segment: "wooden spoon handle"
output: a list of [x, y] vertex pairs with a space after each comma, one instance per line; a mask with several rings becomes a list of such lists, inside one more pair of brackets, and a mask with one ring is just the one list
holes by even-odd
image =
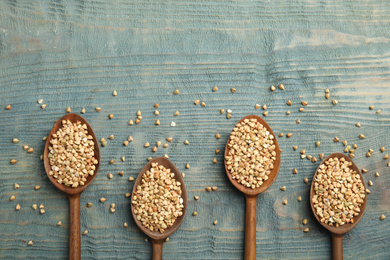
[[246, 196], [246, 214], [245, 235], [245, 255], [244, 259], [247, 260], [255, 260], [256, 258], [256, 208], [257, 196]]
[[162, 260], [163, 244], [163, 240], [158, 240], [152, 239], [153, 251], [153, 253], [152, 260]]
[[332, 240], [333, 256], [333, 260], [343, 260], [343, 235], [340, 235], [332, 234]]
[[80, 226], [80, 194], [76, 194], [72, 195], [69, 195], [70, 211], [70, 217], [69, 240], [69, 259], [74, 260], [80, 260], [81, 258], [81, 249]]

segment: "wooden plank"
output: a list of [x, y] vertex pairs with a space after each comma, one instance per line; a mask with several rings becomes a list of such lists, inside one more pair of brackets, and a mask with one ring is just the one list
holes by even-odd
[[[299, 151], [305, 148], [308, 154], [343, 152], [343, 144], [332, 142], [335, 136], [358, 146], [354, 160], [358, 166], [370, 170], [364, 176], [365, 182], [374, 181], [365, 214], [358, 226], [344, 237], [344, 255], [346, 259], [389, 259], [390, 178], [389, 169], [378, 147], [385, 146], [388, 154], [390, 97], [389, 6], [388, 1], [238, 1], [81, 1], [77, 0], [24, 2], [11, 0], [0, 3], [0, 143], [0, 203], [0, 258], [11, 259], [37, 258], [41, 259], [68, 258], [68, 199], [48, 182], [40, 157], [44, 146], [43, 138], [69, 105], [76, 114], [85, 107], [85, 118], [90, 122], [99, 138], [116, 135], [102, 151], [102, 167], [94, 183], [83, 194], [81, 200], [81, 230], [89, 229], [88, 235], [82, 237], [82, 256], [86, 259], [149, 259], [152, 245], [147, 242], [131, 218], [129, 200], [123, 195], [133, 188], [127, 177], [136, 177], [146, 162], [147, 157], [168, 154], [177, 167], [184, 172], [189, 197], [188, 214], [182, 226], [164, 246], [164, 259], [241, 259], [243, 255], [244, 227], [244, 198], [227, 180], [223, 167], [223, 150], [231, 129], [240, 118], [249, 114], [261, 115], [263, 111], [254, 109], [255, 104], [267, 104], [269, 115], [265, 118], [276, 134], [292, 132], [293, 138], [279, 137], [279, 144], [283, 151], [280, 173], [274, 185], [257, 199], [257, 258], [262, 259], [328, 259], [331, 255], [330, 235], [315, 221], [308, 203], [309, 186], [302, 181], [304, 177], [311, 179], [320, 161], [313, 163], [299, 158]], [[165, 141], [165, 137], [174, 137], [168, 148], [160, 147], [156, 153], [142, 146], [146, 142]], [[135, 119], [137, 109], [142, 111], [143, 121], [138, 125], [128, 126], [128, 119]], [[41, 215], [30, 207], [33, 203], [45, 205], [46, 213]], [[220, 108], [233, 110], [231, 120], [218, 112]], [[308, 218], [310, 233], [303, 233], [302, 218]], [[285, 90], [270, 91], [269, 86], [285, 84]], [[28, 155], [22, 148], [23, 144], [33, 147], [35, 152]], [[304, 112], [297, 112], [301, 101], [309, 102]], [[131, 134], [135, 140], [126, 147], [121, 145]], [[218, 191], [206, 193], [205, 186], [218, 186]], [[207, 103], [206, 107], [194, 106], [196, 98]], [[109, 214], [109, 205], [116, 202], [116, 214]], [[43, 110], [36, 101], [41, 97], [48, 106]], [[326, 88], [330, 88], [331, 98], [326, 100], [323, 93]], [[153, 114], [155, 102], [160, 104], [158, 117]], [[375, 151], [369, 159], [364, 155], [369, 148]], [[9, 163], [13, 157], [19, 160], [14, 166]], [[106, 179], [109, 172], [115, 174], [112, 180]], [[161, 126], [153, 125], [156, 118], [160, 119]], [[314, 142], [321, 140], [321, 146], [316, 149]], [[108, 200], [103, 204], [98, 201], [101, 196]], [[99, 114], [93, 109], [98, 106], [103, 108]], [[111, 95], [113, 90], [119, 91], [117, 98]], [[362, 133], [367, 137], [363, 141], [357, 137]], [[279, 186], [287, 186], [285, 193], [279, 190]], [[14, 145], [11, 138], [17, 138], [21, 141]], [[286, 106], [286, 100], [292, 100], [293, 106]], [[108, 113], [114, 113], [114, 119], [108, 120]], [[8, 201], [11, 195], [16, 195], [16, 201]], [[29, 240], [34, 240], [34, 246], [26, 246]], [[110, 159], [116, 159], [116, 164], [108, 165]], [[14, 210], [17, 203], [23, 208], [19, 211]], [[296, 175], [291, 173], [294, 167], [300, 172]], [[17, 191], [13, 187], [15, 182], [21, 186]], [[379, 221], [381, 213], [389, 218]], [[218, 141], [214, 136], [217, 132], [222, 135]], [[35, 184], [42, 186], [40, 190], [34, 191]], [[281, 205], [284, 199], [288, 199], [288, 206]], [[218, 92], [212, 92], [212, 86], [218, 86]], [[176, 89], [180, 90], [179, 96], [171, 93]], [[195, 210], [199, 213], [195, 218], [190, 214]], [[123, 222], [129, 222], [129, 228], [123, 228]], [[199, 202], [192, 199], [194, 195], [200, 196]], [[126, 174], [122, 177], [116, 174], [123, 170]], [[336, 105], [331, 104], [333, 98], [340, 102]], [[86, 209], [87, 201], [95, 205]], [[221, 153], [215, 156], [215, 149], [221, 149]], [[185, 163], [190, 163], [191, 169], [185, 169]], [[298, 151], [293, 152], [293, 145], [298, 145]], [[3, 109], [12, 103], [12, 110]], [[181, 116], [172, 116], [177, 109]], [[61, 219], [63, 227], [55, 226]], [[212, 165], [213, 156], [219, 161]], [[170, 126], [171, 121], [177, 122], [175, 127]], [[121, 156], [127, 157], [125, 162], [120, 161]], [[367, 108], [375, 104], [373, 112]], [[354, 125], [361, 122], [361, 129]], [[217, 218], [218, 225], [211, 224]], [[238, 90], [233, 94], [230, 87]]]

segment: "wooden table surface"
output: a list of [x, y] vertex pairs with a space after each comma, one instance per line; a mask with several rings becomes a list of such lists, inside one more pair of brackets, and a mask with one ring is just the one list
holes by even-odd
[[[363, 181], [372, 180], [366, 211], [359, 225], [344, 237], [344, 259], [390, 259], [390, 175], [384, 155], [390, 152], [390, 4], [388, 0], [364, 1], [347, 0], [339, 1], [203, 1], [199, 0], [113, 1], [70, 0], [66, 1], [24, 1], [9, 0], [0, 2], [0, 227], [0, 259], [66, 259], [68, 254], [68, 198], [49, 182], [40, 159], [44, 146], [43, 139], [69, 106], [77, 114], [85, 107], [84, 117], [92, 124], [98, 138], [116, 135], [101, 151], [101, 168], [93, 184], [81, 196], [81, 229], [90, 231], [81, 239], [82, 259], [150, 259], [151, 245], [132, 220], [129, 200], [124, 195], [133, 188], [129, 176], [135, 177], [146, 163], [146, 158], [167, 155], [184, 174], [189, 199], [187, 215], [181, 227], [164, 245], [164, 259], [243, 259], [245, 198], [228, 182], [223, 166], [223, 152], [229, 133], [238, 120], [248, 114], [262, 115], [263, 109], [255, 109], [255, 104], [267, 105], [268, 116], [264, 117], [276, 134], [285, 133], [278, 138], [282, 153], [280, 173], [273, 186], [259, 197], [257, 203], [257, 259], [329, 259], [331, 255], [330, 235], [315, 220], [309, 205], [309, 187], [302, 178], [311, 179], [320, 162], [319, 153], [343, 152], [344, 146], [340, 141], [347, 140], [349, 145], [357, 144], [354, 160], [358, 167], [368, 169]], [[164, 144], [167, 137], [174, 138], [167, 148], [159, 147], [155, 153], [143, 143], [160, 141]], [[299, 157], [301, 149], [317, 158], [316, 164]], [[135, 120], [137, 110], [141, 110], [143, 118], [140, 124], [128, 125], [129, 118]], [[45, 214], [31, 208], [32, 204], [44, 204]], [[220, 113], [221, 108], [233, 110], [230, 119]], [[304, 112], [298, 112], [301, 100], [309, 102]], [[284, 84], [285, 90], [270, 91], [270, 86]], [[135, 139], [126, 147], [121, 144], [129, 135]], [[154, 103], [160, 103], [159, 116], [154, 115]], [[218, 186], [218, 191], [206, 192], [206, 186]], [[22, 149], [24, 144], [35, 149], [31, 154]], [[116, 203], [116, 213], [109, 213], [110, 203]], [[205, 101], [206, 107], [194, 104], [194, 100]], [[325, 88], [330, 89], [330, 99], [325, 99]], [[374, 150], [370, 158], [365, 156], [369, 148]], [[48, 106], [41, 110], [38, 99]], [[162, 122], [158, 127], [154, 124], [157, 117]], [[19, 160], [14, 166], [9, 163], [11, 159]], [[293, 106], [286, 106], [286, 100], [292, 100]], [[18, 138], [20, 142], [13, 145], [12, 138]], [[107, 173], [112, 173], [115, 177], [109, 181]], [[18, 183], [21, 187], [15, 191], [13, 183]], [[101, 197], [108, 198], [105, 203], [98, 202]], [[181, 90], [179, 95], [172, 95], [175, 89]], [[304, 218], [308, 219], [307, 226], [301, 225]], [[379, 149], [382, 145], [387, 149], [383, 154]], [[107, 119], [110, 112], [115, 116], [112, 120]], [[11, 195], [17, 196], [15, 201], [9, 201]], [[92, 208], [86, 208], [88, 202], [94, 203]], [[383, 220], [378, 220], [381, 214], [388, 216]], [[292, 174], [293, 167], [298, 169], [298, 174]], [[332, 105], [332, 99], [337, 99], [338, 105]], [[215, 164], [211, 163], [214, 156], [219, 161]], [[193, 195], [200, 196], [199, 201], [194, 201]], [[303, 233], [305, 227], [309, 227], [311, 232]], [[111, 93], [115, 90], [119, 93], [115, 98]], [[337, 143], [332, 141], [336, 136], [341, 140]], [[321, 141], [320, 147], [314, 146], [317, 140]], [[284, 137], [290, 132], [294, 135], [290, 138]], [[215, 155], [215, 149], [221, 149], [221, 153]], [[98, 114], [94, 107], [102, 107]], [[180, 116], [172, 116], [178, 109]], [[11, 103], [12, 110], [4, 109]], [[14, 210], [18, 203], [21, 211]], [[359, 134], [367, 137], [359, 140]], [[281, 204], [287, 198], [288, 205]]]

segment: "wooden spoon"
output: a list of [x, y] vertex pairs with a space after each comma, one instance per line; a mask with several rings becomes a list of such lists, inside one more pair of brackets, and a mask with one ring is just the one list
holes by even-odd
[[[280, 151], [277, 139], [269, 125], [260, 117], [255, 115], [248, 115], [240, 120], [238, 123], [242, 122], [246, 119], [257, 119], [257, 122], [261, 123], [275, 138], [272, 140], [274, 140], [276, 155], [276, 159], [274, 163], [274, 168], [268, 176], [269, 178], [259, 187], [254, 189], [248, 188], [239, 183], [234, 179], [232, 179], [232, 175], [226, 164], [226, 159], [224, 160], [225, 168], [228, 177], [232, 184], [240, 191], [245, 194], [246, 200], [246, 213], [245, 236], [245, 253], [244, 255], [246, 260], [256, 259], [256, 210], [257, 196], [271, 186], [275, 180], [278, 174], [280, 166]], [[228, 145], [230, 137], [226, 145], [224, 156], [226, 157], [228, 154]]]
[[[315, 194], [314, 189], [314, 181], [317, 175], [319, 168], [318, 167], [314, 176], [313, 179], [310, 191], [310, 204], [314, 215], [319, 223], [324, 227], [331, 232], [332, 239], [333, 257], [334, 260], [343, 260], [343, 235], [352, 229], [358, 224], [362, 217], [366, 207], [367, 199], [367, 193], [360, 208], [360, 214], [352, 219], [355, 221], [352, 223], [348, 223], [338, 227], [332, 226], [321, 222], [319, 217], [316, 213], [314, 206], [313, 200], [312, 199]], [[347, 155], [339, 153], [333, 153], [325, 158], [320, 165], [329, 159], [337, 157], [338, 159], [345, 158], [345, 160], [353, 163], [349, 167], [354, 171], [359, 174], [363, 184], [365, 190], [366, 190], [363, 178], [358, 168], [354, 162]]]
[[[76, 114], [72, 113], [64, 116], [56, 121], [47, 139], [44, 152], [44, 165], [47, 175], [52, 183], [60, 190], [68, 194], [69, 201], [70, 205], [70, 219], [69, 242], [69, 259], [81, 259], [81, 250], [80, 227], [80, 196], [83, 191], [92, 183], [96, 176], [98, 172], [100, 164], [100, 152], [98, 142], [94, 132], [92, 128], [88, 122], [82, 117]], [[71, 187], [68, 187], [63, 184], [59, 184], [54, 177], [49, 175], [51, 168], [48, 156], [50, 143], [52, 139], [52, 134], [56, 133], [58, 129], [62, 127], [62, 120], [68, 120], [74, 123], [75, 122], [79, 121], [83, 124], [86, 124], [88, 133], [93, 137], [94, 147], [94, 156], [98, 161], [95, 171], [94, 175], [88, 176], [87, 180], [83, 186], [79, 186], [75, 188]]]
[[[138, 226], [145, 234], [151, 238], [153, 246], [153, 260], [162, 260], [162, 255], [163, 243], [165, 239], [171, 235], [179, 228], [183, 221], [186, 213], [187, 205], [187, 194], [185, 186], [184, 181], [180, 172], [173, 163], [169, 160], [163, 157], [158, 157], [149, 161], [144, 167], [139, 174], [134, 184], [131, 202], [131, 211], [135, 222]], [[151, 163], [158, 163], [158, 165], [162, 165], [166, 168], [171, 170], [175, 175], [175, 179], [181, 183], [182, 197], [184, 206], [182, 210], [183, 213], [182, 216], [178, 217], [172, 226], [166, 229], [164, 233], [161, 233], [157, 231], [150, 231], [149, 229], [142, 225], [141, 221], [137, 220], [137, 216], [134, 212], [133, 199], [136, 189], [140, 184], [142, 179], [142, 175], [146, 173], [146, 171], [151, 170]]]

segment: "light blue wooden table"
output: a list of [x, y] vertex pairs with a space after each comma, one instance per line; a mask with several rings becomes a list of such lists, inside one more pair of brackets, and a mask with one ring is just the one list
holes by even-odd
[[[255, 109], [255, 104], [267, 105], [269, 113], [265, 118], [276, 134], [292, 132], [292, 138], [278, 137], [282, 153], [280, 173], [273, 186], [258, 198], [257, 225], [257, 259], [329, 259], [331, 255], [330, 235], [314, 220], [309, 204], [309, 186], [302, 181], [304, 177], [311, 179], [320, 162], [319, 153], [343, 152], [344, 144], [332, 142], [335, 136], [357, 146], [354, 160], [358, 166], [369, 170], [364, 176], [365, 183], [372, 179], [366, 211], [359, 225], [344, 237], [344, 259], [390, 259], [390, 175], [384, 155], [390, 152], [390, 2], [386, 0], [366, 1], [299, 1], [293, 0], [279, 1], [117, 1], [89, 0], [50, 1], [4, 0], [0, 4], [0, 259], [66, 259], [68, 252], [68, 199], [49, 182], [40, 159], [44, 145], [42, 138], [48, 134], [55, 121], [63, 115], [68, 106], [77, 113], [86, 108], [84, 116], [91, 124], [99, 138], [115, 135], [102, 150], [102, 166], [95, 181], [81, 196], [81, 230], [89, 229], [88, 235], [82, 237], [82, 259], [150, 259], [151, 245], [137, 227], [131, 217], [129, 200], [124, 195], [133, 188], [127, 177], [136, 177], [148, 158], [166, 154], [184, 173], [189, 198], [187, 215], [181, 227], [164, 246], [164, 259], [242, 259], [244, 243], [244, 198], [227, 180], [223, 166], [223, 151], [228, 136], [235, 123], [242, 117], [249, 114], [263, 115], [263, 109]], [[142, 146], [146, 142], [164, 141], [168, 137], [174, 137], [168, 148], [159, 147], [156, 153]], [[315, 164], [300, 157], [299, 152], [302, 148], [319, 160]], [[128, 126], [129, 119], [135, 120], [137, 110], [141, 110], [143, 118], [140, 124]], [[232, 110], [232, 118], [228, 119], [218, 111], [222, 108]], [[44, 204], [46, 213], [42, 215], [30, 206]], [[285, 84], [285, 90], [270, 91], [270, 85]], [[298, 112], [301, 100], [309, 102], [304, 112]], [[131, 134], [135, 140], [126, 147], [121, 144]], [[206, 101], [206, 107], [194, 106], [194, 100]], [[218, 186], [217, 192], [205, 192], [206, 186]], [[23, 144], [35, 149], [31, 155], [23, 150]], [[109, 203], [116, 203], [116, 213], [109, 213]], [[159, 116], [154, 115], [154, 103], [160, 103]], [[365, 156], [369, 148], [375, 151], [369, 159]], [[330, 100], [324, 98], [326, 88], [330, 89]], [[38, 99], [48, 106], [41, 110]], [[19, 160], [14, 166], [9, 163], [11, 159]], [[100, 197], [108, 198], [104, 204], [99, 202]], [[388, 216], [383, 221], [378, 220], [381, 214]], [[13, 145], [12, 138], [18, 138], [20, 142]], [[322, 141], [319, 148], [314, 147], [317, 140]], [[15, 191], [13, 183], [18, 183], [21, 187]], [[94, 204], [92, 208], [86, 208], [87, 201]], [[301, 224], [305, 217], [309, 222], [307, 226]], [[108, 172], [115, 176], [111, 181], [107, 177]], [[387, 149], [383, 154], [379, 150], [381, 145]], [[171, 93], [176, 89], [180, 90], [179, 96]], [[287, 99], [294, 103], [291, 107], [286, 105]], [[162, 125], [153, 125], [157, 117]], [[298, 168], [298, 174], [292, 174], [292, 168]], [[200, 196], [199, 202], [192, 199], [194, 195]], [[14, 211], [17, 204], [21, 206], [21, 211]], [[221, 149], [221, 153], [215, 156], [215, 149]], [[113, 165], [107, 164], [112, 158], [116, 161]], [[34, 191], [34, 185], [40, 185], [41, 189]], [[288, 199], [288, 205], [281, 205], [284, 199]], [[310, 227], [310, 232], [304, 233], [304, 227]], [[333, 98], [339, 101], [337, 105], [332, 105]], [[102, 108], [99, 114], [94, 109], [98, 106]], [[217, 132], [222, 135], [220, 139], [214, 138]], [[358, 139], [359, 134], [364, 134], [366, 139]], [[113, 120], [107, 119], [110, 113], [114, 114]], [[172, 116], [177, 109], [181, 116]], [[185, 163], [190, 163], [190, 169], [185, 169]], [[8, 201], [12, 194], [17, 200]], [[111, 96], [115, 89], [119, 96]], [[4, 109], [11, 103], [12, 110]], [[123, 169], [124, 177], [117, 175]], [[198, 216], [190, 215], [196, 209]], [[55, 226], [61, 220], [64, 226]], [[278, 190], [286, 185], [287, 191]], [[218, 164], [211, 162], [216, 156]], [[217, 93], [211, 90], [218, 85]], [[354, 125], [361, 122], [361, 129]], [[291, 148], [298, 145], [298, 152]]]

